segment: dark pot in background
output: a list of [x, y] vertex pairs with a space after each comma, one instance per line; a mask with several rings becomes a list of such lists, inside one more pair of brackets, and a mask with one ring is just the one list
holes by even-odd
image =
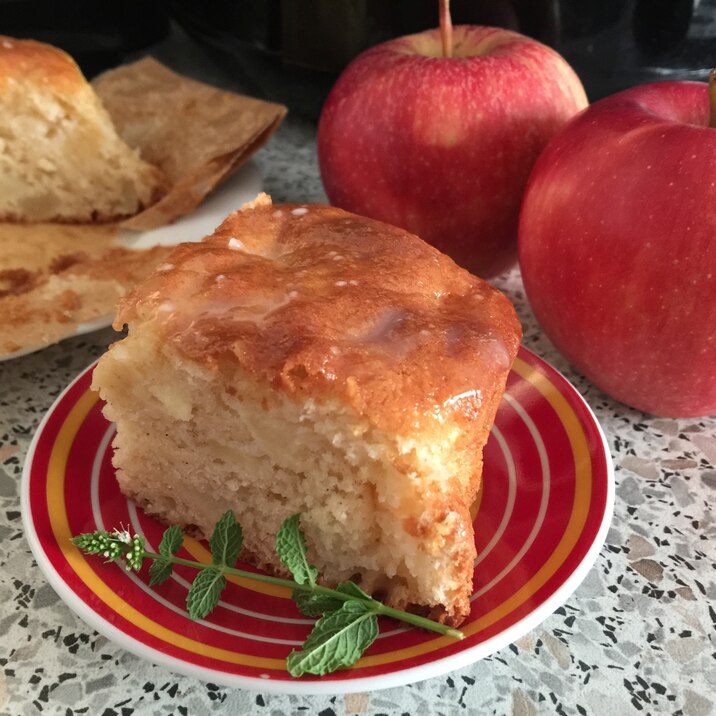
[[[168, 35], [170, 17], [208, 50], [230, 79], [238, 77], [237, 85], [256, 95], [287, 103], [295, 113], [315, 119], [337, 73], [364, 48], [393, 37], [437, 26], [437, 0], [169, 0], [75, 0], [59, 3], [49, 0], [0, 0], [0, 33], [43, 40], [62, 47], [75, 57], [89, 77], [155, 45]], [[632, 85], [662, 79], [705, 79], [708, 70], [716, 64], [716, 0], [451, 0], [453, 23], [496, 25], [517, 30], [557, 49], [578, 72], [592, 100]]]
[[[582, 78], [591, 100], [635, 84], [661, 79], [703, 79], [710, 68], [716, 65], [716, 0], [452, 0], [451, 7], [454, 24], [485, 24], [511, 28], [545, 42], [565, 56]], [[171, 0], [172, 15], [195, 37], [234, 53], [240, 42], [274, 54], [286, 64], [337, 73], [364, 48], [393, 37], [437, 26], [437, 0], [252, 0], [216, 0], [208, 5], [190, 0]]]
[[21, 38], [31, 38], [57, 46], [69, 53], [78, 63], [86, 76], [91, 77], [103, 70], [120, 64], [128, 54], [139, 51], [158, 42], [167, 35], [169, 27], [169, 12], [167, 3], [162, 0], [69, 0], [62, 2], [51, 0], [0, 0], [0, 34]]

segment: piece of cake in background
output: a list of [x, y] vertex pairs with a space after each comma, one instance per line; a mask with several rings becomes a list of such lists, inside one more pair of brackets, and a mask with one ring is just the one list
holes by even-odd
[[22, 355], [81, 331], [83, 326], [98, 322], [108, 326], [120, 299], [162, 263], [171, 251], [171, 247], [157, 246], [144, 250], [131, 250], [116, 243], [117, 228], [111, 225], [83, 224], [22, 224], [0, 223], [0, 360]]
[[132, 216], [158, 199], [165, 189], [165, 178], [158, 168], [146, 162], [119, 137], [107, 112], [71, 57], [58, 49], [43, 43], [0, 36], [0, 220], [24, 222], [62, 221], [71, 222], [107, 221]]
[[[16, 357], [71, 336], [109, 325], [119, 299], [156, 268], [168, 250], [154, 245], [167, 240], [150, 232], [196, 211], [208, 194], [229, 178], [270, 138], [287, 112], [283, 106], [215, 88], [175, 73], [149, 57], [104, 73], [88, 85], [70, 57], [49, 45], [0, 36], [0, 277], [0, 360]], [[203, 207], [196, 220], [205, 222], [203, 230], [177, 228], [175, 241], [200, 239], [202, 231], [212, 230], [239, 200], [234, 198], [223, 209]], [[143, 181], [161, 177], [161, 197]], [[244, 198], [253, 194], [237, 182], [226, 194], [239, 190]]]
[[203, 243], [179, 245], [162, 266], [122, 302], [115, 326], [129, 325], [129, 336], [113, 345], [95, 369], [93, 386], [107, 402], [104, 414], [116, 423], [114, 462], [122, 491], [165, 522], [193, 526], [206, 537], [223, 511], [232, 509], [245, 530], [243, 558], [274, 573], [285, 573], [274, 551], [275, 535], [284, 518], [300, 512], [311, 559], [327, 584], [351, 578], [397, 607], [417, 608], [455, 626], [469, 613], [475, 548], [470, 508], [480, 486], [483, 451], [522, 333], [512, 305], [504, 295], [406, 231], [326, 206], [274, 205], [263, 195], [230, 217]]

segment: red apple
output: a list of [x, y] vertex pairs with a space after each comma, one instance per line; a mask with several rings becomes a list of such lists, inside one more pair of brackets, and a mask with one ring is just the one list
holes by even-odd
[[579, 79], [560, 54], [535, 41], [508, 30], [473, 26], [454, 27], [451, 57], [443, 56], [439, 29], [396, 39], [371, 48], [354, 60], [339, 78], [323, 108], [318, 131], [318, 154], [322, 179], [330, 201], [339, 207], [409, 229], [469, 269], [483, 276], [494, 276], [515, 262], [519, 206], [529, 172], [540, 151], [569, 118], [588, 103]]
[[549, 145], [536, 164], [526, 190], [519, 227], [519, 257], [527, 296], [544, 331], [571, 363], [599, 387], [618, 400], [649, 413], [675, 417], [716, 413], [716, 129], [709, 126], [709, 99], [706, 83], [665, 82], [636, 87], [599, 101], [573, 120]]

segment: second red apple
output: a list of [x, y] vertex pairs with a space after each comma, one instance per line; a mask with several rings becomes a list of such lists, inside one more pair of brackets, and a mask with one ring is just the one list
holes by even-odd
[[326, 101], [319, 124], [318, 147], [321, 176], [330, 201], [337, 206], [408, 229], [446, 253], [464, 267], [482, 276], [491, 277], [510, 267], [516, 259], [516, 230], [521, 197], [532, 165], [551, 137], [588, 102], [578, 77], [560, 55], [540, 43], [510, 31], [488, 27], [460, 26], [454, 28], [452, 57], [443, 56], [440, 31], [435, 30], [389, 41], [363, 52], [341, 75]]
[[671, 417], [690, 417], [716, 414], [716, 156], [716, 75], [709, 91], [703, 82], [662, 82], [638, 86], [600, 100], [572, 122], [549, 144], [531, 174], [523, 203], [519, 232], [520, 263], [527, 297], [544, 332], [575, 367], [610, 396], [644, 412]]

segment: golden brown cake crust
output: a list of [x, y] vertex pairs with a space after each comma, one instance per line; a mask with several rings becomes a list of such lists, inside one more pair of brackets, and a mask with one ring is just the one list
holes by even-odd
[[67, 53], [50, 45], [32, 40], [20, 40], [0, 35], [0, 85], [10, 81], [15, 81], [21, 76], [24, 81], [36, 84], [45, 83], [58, 88], [63, 93], [86, 92], [87, 82], [75, 62]]
[[200, 243], [179, 245], [159, 270], [122, 301], [115, 326], [153, 319], [160, 333], [188, 358], [212, 369], [228, 370], [236, 362], [245, 371], [296, 397], [336, 397], [380, 428], [404, 436], [450, 424], [474, 430], [476, 416], [496, 406], [521, 338], [521, 327], [509, 299], [485, 282], [457, 266], [452, 260], [404, 230], [324, 205], [273, 205], [263, 196], [228, 217], [212, 235]]
[[135, 251], [120, 247], [108, 247], [93, 256], [81, 251], [56, 255], [46, 267], [38, 269], [13, 268], [3, 269], [0, 265], [0, 356], [53, 343], [74, 334], [79, 324], [111, 316], [118, 300], [130, 288], [146, 277], [153, 268], [163, 260], [169, 251], [168, 247], [158, 246], [142, 251]]

